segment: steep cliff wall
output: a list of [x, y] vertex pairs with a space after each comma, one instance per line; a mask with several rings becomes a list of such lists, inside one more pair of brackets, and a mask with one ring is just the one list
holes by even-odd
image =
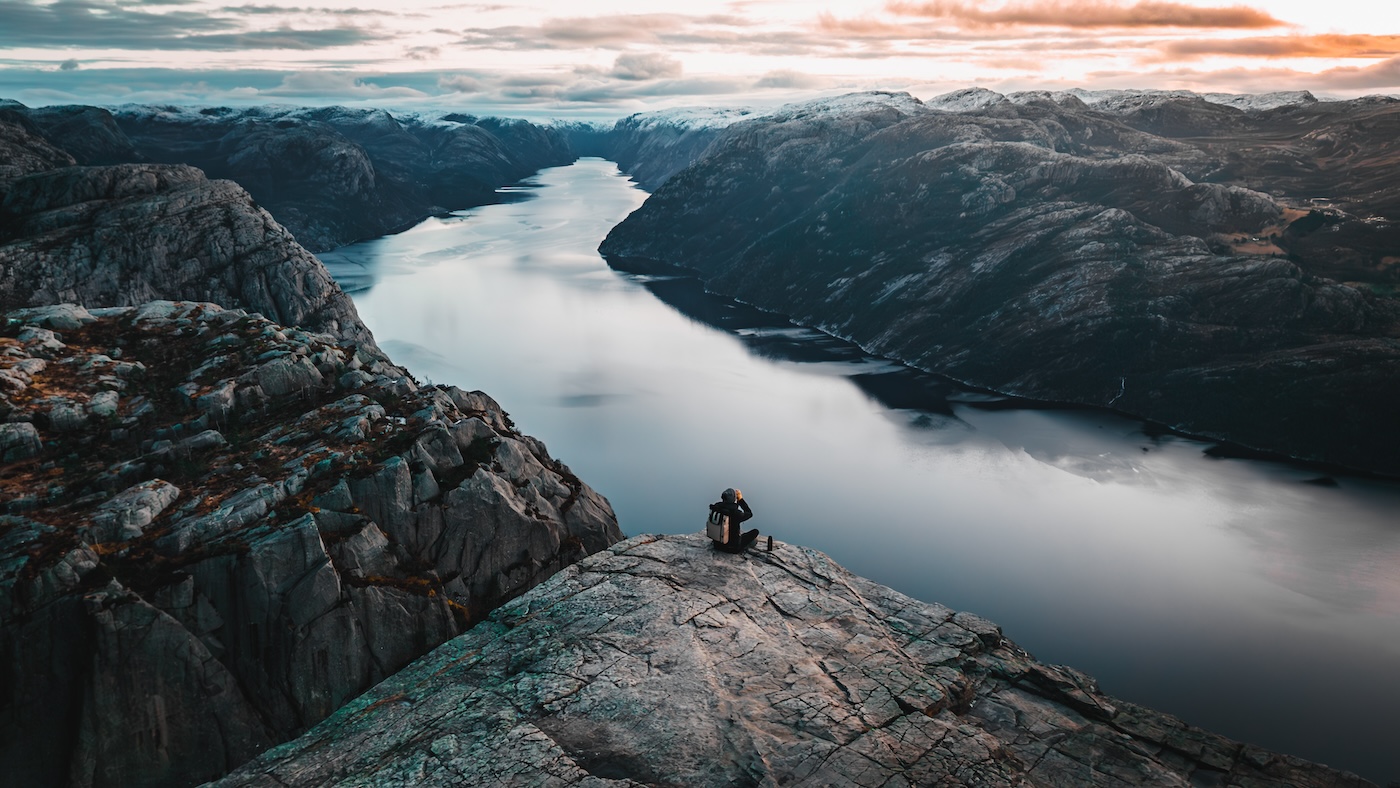
[[36, 126], [20, 111], [22, 107], [0, 101], [0, 179], [10, 179], [59, 167], [69, 166], [76, 163], [72, 155], [48, 142], [40, 129]]
[[0, 728], [0, 758], [11, 785], [178, 786], [215, 778], [270, 745], [294, 736], [377, 682], [564, 566], [621, 538], [610, 506], [534, 440], [517, 432], [496, 403], [483, 393], [423, 386], [355, 345], [212, 304], [157, 302], [95, 311], [64, 305], [10, 312], [0, 333]]
[[670, 177], [700, 158], [724, 128], [755, 113], [751, 110], [694, 108], [639, 113], [620, 119], [610, 126], [583, 124], [564, 125], [560, 127], [580, 155], [599, 156], [615, 162], [645, 190], [654, 192]]

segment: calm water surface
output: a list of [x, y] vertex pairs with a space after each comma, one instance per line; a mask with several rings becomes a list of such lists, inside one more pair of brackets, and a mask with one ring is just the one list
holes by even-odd
[[1044, 662], [1071, 664], [1097, 677], [1107, 692], [1162, 709], [1226, 735], [1359, 772], [1383, 784], [1400, 776], [1400, 485], [1341, 476], [1334, 487], [1308, 483], [1318, 473], [1282, 464], [1205, 458], [1206, 443], [1146, 434], [1141, 423], [1097, 412], [996, 408], [968, 393], [740, 304], [705, 295], [693, 281], [614, 273], [594, 251], [604, 235], [646, 197], [609, 162], [585, 159], [572, 166], [545, 170], [519, 190], [523, 199], [428, 220], [412, 230], [322, 255], [384, 348], [421, 378], [486, 391], [615, 506], [625, 534], [697, 532], [708, 505], [728, 485], [744, 489], [764, 533], [822, 550], [853, 570], [918, 598], [985, 615]]

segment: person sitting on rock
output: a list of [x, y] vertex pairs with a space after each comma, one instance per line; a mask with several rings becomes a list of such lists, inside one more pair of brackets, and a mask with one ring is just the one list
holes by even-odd
[[742, 492], [732, 487], [723, 491], [720, 501], [710, 505], [710, 510], [727, 516], [728, 529], [724, 542], [715, 541], [715, 547], [726, 552], [740, 553], [752, 545], [759, 535], [758, 528], [740, 534], [740, 524], [754, 515], [747, 501], [743, 499]]

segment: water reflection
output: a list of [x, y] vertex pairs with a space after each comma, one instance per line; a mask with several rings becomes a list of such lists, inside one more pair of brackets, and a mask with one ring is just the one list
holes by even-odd
[[356, 305], [386, 350], [422, 378], [488, 391], [510, 410], [516, 422], [612, 500], [626, 533], [697, 531], [709, 500], [727, 486], [743, 487], [763, 531], [825, 551], [853, 570], [915, 596], [986, 615], [1042, 659], [1074, 665], [1098, 677], [1107, 691], [1172, 712], [1231, 736], [1363, 772], [1376, 780], [1400, 779], [1400, 760], [1388, 734], [1400, 692], [1394, 669], [1400, 657], [1400, 493], [1393, 484], [1338, 476], [1336, 488], [1304, 483], [1317, 473], [1280, 464], [1203, 457], [1204, 444], [1148, 430], [1142, 423], [1102, 413], [1005, 407], [1008, 403], [860, 353], [859, 349], [745, 305], [708, 295], [694, 281], [657, 271], [619, 275], [594, 252], [603, 235], [645, 197], [606, 162], [586, 160], [538, 175], [530, 199], [432, 219], [412, 230], [325, 256], [335, 275], [356, 286]]

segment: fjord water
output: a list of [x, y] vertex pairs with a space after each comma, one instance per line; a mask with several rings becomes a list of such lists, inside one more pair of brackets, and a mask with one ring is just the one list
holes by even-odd
[[506, 202], [428, 220], [408, 231], [322, 255], [386, 351], [422, 379], [486, 391], [502, 403], [517, 423], [613, 503], [625, 534], [697, 532], [708, 505], [727, 486], [742, 488], [765, 535], [823, 550], [848, 568], [912, 596], [984, 615], [1042, 661], [1072, 665], [1096, 677], [1110, 694], [1158, 708], [1221, 734], [1361, 773], [1376, 781], [1400, 780], [1400, 749], [1393, 740], [1400, 695], [1400, 484], [1340, 476], [1334, 485], [1312, 484], [1319, 472], [1280, 463], [1208, 458], [1208, 444], [1144, 431], [1144, 424], [1107, 413], [1006, 407], [745, 306], [704, 294], [693, 280], [615, 273], [595, 252], [604, 235], [646, 197], [609, 162], [587, 160], [541, 172]]

